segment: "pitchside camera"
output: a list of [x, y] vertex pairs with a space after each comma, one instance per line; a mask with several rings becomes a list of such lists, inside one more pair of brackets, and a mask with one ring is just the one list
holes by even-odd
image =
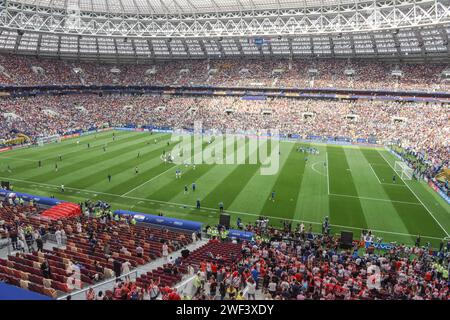
[[219, 220], [219, 224], [223, 226], [228, 229], [229, 227], [230, 229], [230, 221], [231, 219], [229, 214], [223, 213], [220, 216]]
[[340, 247], [345, 249], [349, 249], [352, 248], [353, 242], [353, 232], [346, 231], [342, 231], [341, 234], [340, 243]]

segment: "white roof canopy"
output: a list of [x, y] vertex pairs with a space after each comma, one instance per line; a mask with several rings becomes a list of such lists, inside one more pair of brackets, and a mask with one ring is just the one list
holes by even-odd
[[339, 4], [345, 4], [359, 2], [370, 2], [366, 0], [14, 0], [10, 2], [16, 2], [48, 7], [63, 9], [72, 9], [77, 8], [82, 11], [121, 13], [162, 14], [193, 13], [222, 12], [262, 10], [273, 9], [286, 9], [308, 7], [316, 7]]

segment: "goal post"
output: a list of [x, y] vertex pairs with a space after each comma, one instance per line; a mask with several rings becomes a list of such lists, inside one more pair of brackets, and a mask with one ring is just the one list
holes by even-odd
[[38, 146], [43, 146], [44, 144], [57, 142], [61, 142], [61, 136], [59, 135], [51, 135], [53, 136], [40, 137], [36, 139], [36, 142]]
[[395, 161], [394, 169], [396, 173], [400, 176], [402, 180], [412, 180], [413, 178], [414, 170], [410, 168], [407, 164], [401, 161]]

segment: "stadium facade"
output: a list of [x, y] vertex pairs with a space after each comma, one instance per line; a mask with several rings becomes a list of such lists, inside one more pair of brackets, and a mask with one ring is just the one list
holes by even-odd
[[450, 47], [448, 41], [450, 30], [450, 0], [390, 0], [386, 1], [330, 0], [305, 0], [301, 1], [285, 0], [177, 0], [173, 1], [149, 0], [0, 0], [0, 51], [38, 56], [109, 61], [145, 62], [151, 60], [223, 58], [255, 58], [262, 57], [291, 58], [350, 58], [355, 57], [418, 61], [442, 61], [448, 59]]

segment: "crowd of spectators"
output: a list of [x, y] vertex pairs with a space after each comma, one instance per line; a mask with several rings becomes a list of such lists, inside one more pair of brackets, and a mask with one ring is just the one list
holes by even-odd
[[[302, 88], [382, 89], [432, 91], [448, 91], [450, 83], [443, 72], [450, 70], [447, 64], [401, 64], [353, 59], [336, 59], [284, 60], [270, 59], [260, 60], [254, 59], [196, 60], [161, 62], [146, 64], [123, 64], [119, 65], [84, 62], [40, 59], [33, 57], [10, 55], [0, 55], [0, 84], [25, 85], [53, 85], [57, 84], [100, 85], [146, 85], [150, 84], [165, 85], [200, 85], [257, 87], [262, 86]], [[401, 76], [394, 75], [392, 71], [401, 71]]]
[[[371, 245], [365, 246], [365, 241], [372, 236], [370, 232], [361, 233], [361, 240], [354, 241], [352, 248], [344, 249], [340, 247], [339, 238], [328, 233], [314, 234], [302, 226], [297, 226], [295, 231], [270, 228], [264, 230], [265, 237], [251, 242], [242, 242], [242, 258], [235, 263], [227, 266], [221, 265], [214, 261], [202, 261], [197, 269], [188, 264], [188, 276], [192, 276], [192, 289], [180, 292], [176, 289], [159, 285], [159, 281], [151, 281], [147, 287], [141, 287], [135, 282], [128, 280], [117, 280], [112, 289], [105, 292], [88, 291], [85, 296], [89, 300], [152, 300], [156, 299], [171, 300], [309, 300], [371, 300], [375, 299], [394, 300], [449, 300], [450, 240], [446, 244], [442, 241], [438, 250], [431, 250], [428, 244], [422, 245], [419, 240], [414, 247], [396, 244], [387, 249], [381, 249]], [[260, 234], [262, 230], [255, 225], [248, 228]], [[183, 258], [178, 258], [176, 265], [183, 266]]]
[[450, 244], [442, 242], [439, 251], [432, 252], [427, 246], [421, 246], [419, 242], [415, 248], [397, 244], [388, 250], [377, 250], [370, 246], [366, 248], [356, 241], [352, 249], [340, 249], [338, 237], [326, 234], [317, 235], [298, 230], [290, 232], [286, 230], [279, 232], [278, 237], [273, 237], [268, 241], [260, 241], [252, 244], [248, 243], [243, 244], [244, 258], [241, 264], [244, 268], [258, 274], [257, 281], [261, 282], [266, 299], [322, 299], [326, 300], [347, 299], [414, 299], [421, 300], [448, 299], [450, 293], [448, 283]]
[[304, 100], [284, 98], [276, 98], [264, 100], [247, 100], [235, 97], [187, 97], [139, 95], [103, 95], [42, 96], [0, 100], [0, 139], [8, 140], [21, 132], [33, 138], [110, 126], [141, 126], [150, 125], [159, 127], [182, 128], [192, 128], [195, 121], [201, 121], [204, 129], [217, 129], [223, 132], [244, 130], [277, 129], [284, 134], [297, 134], [304, 138], [316, 136], [337, 138], [344, 137], [355, 140], [359, 138], [374, 141], [380, 144], [399, 143], [406, 149], [411, 149], [424, 155], [431, 167], [448, 166], [449, 152], [450, 109], [448, 105], [428, 103], [407, 103], [380, 101], [358, 101]]
[[[124, 274], [125, 280], [129, 280], [129, 272], [138, 265], [146, 263], [159, 257], [166, 258], [172, 251], [181, 249], [191, 241], [188, 234], [167, 229], [159, 229], [143, 226], [137, 226], [136, 222], [131, 216], [123, 217], [113, 214], [106, 203], [99, 201], [95, 203], [88, 200], [81, 204], [84, 210], [84, 214], [77, 217], [73, 217], [61, 220], [51, 220], [41, 217], [42, 210], [33, 202], [27, 202], [13, 194], [0, 201], [0, 249], [7, 245], [12, 255], [7, 255], [8, 259], [29, 259], [31, 255], [39, 255], [43, 257], [66, 257], [64, 271], [60, 271], [61, 267], [57, 266], [59, 274], [66, 276], [73, 275], [73, 267], [82, 272], [81, 280], [86, 283], [91, 284], [114, 276], [119, 277]], [[36, 274], [48, 279], [56, 264], [41, 260], [39, 266], [43, 274]], [[50, 250], [49, 245], [44, 246], [47, 240], [54, 242], [58, 245]], [[0, 257], [1, 265], [8, 266], [7, 262]], [[0, 281], [5, 280], [3, 276], [0, 271]], [[76, 287], [81, 288], [83, 284], [79, 283]], [[5, 249], [1, 254], [7, 254]], [[73, 253], [78, 251], [80, 255]], [[73, 285], [69, 280], [68, 284]]]
[[[111, 126], [151, 126], [177, 128], [192, 128], [195, 121], [200, 121], [205, 129], [238, 130], [278, 129], [285, 134], [298, 134], [301, 138], [322, 137], [345, 137], [355, 140], [359, 138], [375, 141], [381, 144], [397, 143], [409, 153], [419, 157], [429, 165], [429, 174], [438, 173], [440, 168], [449, 166], [450, 152], [450, 106], [428, 103], [407, 103], [380, 101], [359, 101], [303, 100], [283, 98], [260, 100], [249, 100], [233, 97], [181, 97], [140, 95], [95, 95], [81, 94], [68, 96], [42, 96], [0, 100], [0, 140], [9, 140], [21, 132], [33, 138]], [[174, 289], [158, 287], [158, 283], [152, 283], [146, 288], [139, 288], [131, 281], [117, 282], [112, 292], [104, 293], [87, 292], [87, 299], [153, 299], [156, 291], [165, 299], [176, 300], [183, 298], [201, 299], [253, 299], [258, 291], [266, 299], [448, 299], [449, 246], [442, 245], [438, 254], [432, 255], [427, 248], [399, 246], [385, 252], [370, 251], [356, 247], [350, 250], [339, 249], [337, 238], [327, 235], [315, 236], [300, 232], [288, 235], [294, 241], [260, 240], [242, 245], [244, 259], [235, 265], [222, 268], [206, 263], [203, 270], [195, 270], [195, 281], [198, 291], [191, 297], [180, 296]], [[113, 65], [46, 60], [27, 57], [0, 55], [0, 83], [18, 85], [65, 84], [99, 84], [136, 85], [155, 84], [273, 87], [378, 89], [448, 91], [450, 83], [441, 75], [449, 66], [442, 64], [402, 65], [356, 60], [279, 61], [233, 60], [175, 62], [156, 63], [152, 65]], [[14, 248], [27, 253], [42, 248], [42, 237], [49, 232], [55, 234], [64, 230], [55, 224], [55, 230], [42, 230], [18, 223], [9, 229]], [[403, 77], [392, 76], [392, 70], [402, 70]], [[0, 225], [0, 236], [7, 227]], [[109, 215], [101, 215], [100, 219], [107, 219]], [[218, 272], [206, 272], [216, 267]]]
[[[168, 127], [192, 127], [194, 120], [201, 120], [205, 128], [228, 129], [278, 129], [285, 133], [306, 135], [371, 139], [381, 142], [400, 140], [402, 147], [425, 154], [431, 163], [436, 166], [449, 159], [448, 135], [449, 107], [435, 104], [404, 104], [372, 101], [355, 103], [324, 101], [303, 101], [284, 99], [261, 101], [249, 101], [228, 97], [210, 99], [202, 98], [184, 98], [174, 99], [158, 96], [105, 96], [80, 95], [68, 97], [49, 96], [32, 98], [7, 99], [0, 101], [0, 139], [9, 140], [21, 133], [34, 137], [45, 136], [114, 125], [154, 125]], [[404, 64], [348, 59], [278, 60], [274, 59], [256, 60], [239, 59], [156, 62], [151, 64], [128, 64], [118, 65], [60, 60], [49, 60], [17, 55], [0, 55], [0, 84], [29, 85], [81, 84], [86, 85], [110, 84], [123, 85], [170, 84], [182, 85], [253, 86], [373, 89], [383, 89], [445, 91], [449, 89], [449, 83], [443, 73], [450, 70], [446, 64]], [[401, 71], [402, 76], [395, 76], [392, 71]]]
[[[176, 274], [183, 270], [192, 282], [192, 290], [179, 292], [175, 288], [160, 284], [160, 280], [151, 280], [143, 287], [126, 276], [117, 279], [111, 290], [96, 292], [93, 288], [85, 292], [86, 300], [153, 300], [157, 299], [172, 300], [251, 300], [255, 299], [276, 300], [370, 300], [375, 299], [394, 300], [446, 300], [450, 298], [449, 284], [450, 258], [450, 240], [442, 240], [438, 248], [431, 248], [429, 243], [421, 243], [421, 238], [417, 237], [415, 246], [393, 243], [384, 248], [376, 246], [382, 239], [376, 239], [370, 230], [361, 232], [361, 237], [353, 242], [351, 247], [341, 248], [339, 236], [331, 234], [325, 218], [321, 234], [314, 234], [311, 227], [300, 223], [294, 226], [288, 221], [284, 221], [282, 230], [263, 222], [267, 219], [263, 217], [254, 223], [241, 227], [255, 233], [253, 241], [242, 241], [240, 245], [241, 254], [225, 263], [221, 254], [210, 253], [196, 265], [190, 264], [188, 258], [163, 255], [165, 273]], [[99, 250], [110, 256], [108, 243], [99, 248], [99, 240], [105, 234], [112, 234], [124, 227], [133, 228], [134, 222], [128, 218], [113, 224], [114, 217], [106, 207], [87, 202], [83, 204], [90, 217], [94, 211], [102, 213], [94, 218], [82, 216], [65, 225], [60, 221], [32, 224], [30, 218], [39, 211], [33, 203], [24, 203], [17, 199], [6, 198], [0, 204], [10, 212], [2, 211], [2, 218], [6, 220], [0, 227], [0, 233], [8, 232], [14, 250], [25, 253], [42, 250], [42, 238], [49, 234], [55, 235], [65, 229], [70, 234], [88, 237], [92, 252]], [[114, 270], [116, 276], [129, 273], [131, 267], [129, 260], [115, 261]], [[43, 276], [48, 279], [52, 268], [46, 258], [40, 266]], [[147, 237], [151, 237], [151, 229], [141, 229]], [[218, 239], [212, 238], [209, 243], [219, 243]], [[138, 255], [140, 244], [136, 243], [136, 251]], [[129, 250], [122, 245], [121, 253]], [[104, 274], [103, 268], [99, 266], [102, 271], [97, 274]], [[183, 249], [182, 245], [174, 248]], [[226, 238], [221, 241], [232, 241]]]

